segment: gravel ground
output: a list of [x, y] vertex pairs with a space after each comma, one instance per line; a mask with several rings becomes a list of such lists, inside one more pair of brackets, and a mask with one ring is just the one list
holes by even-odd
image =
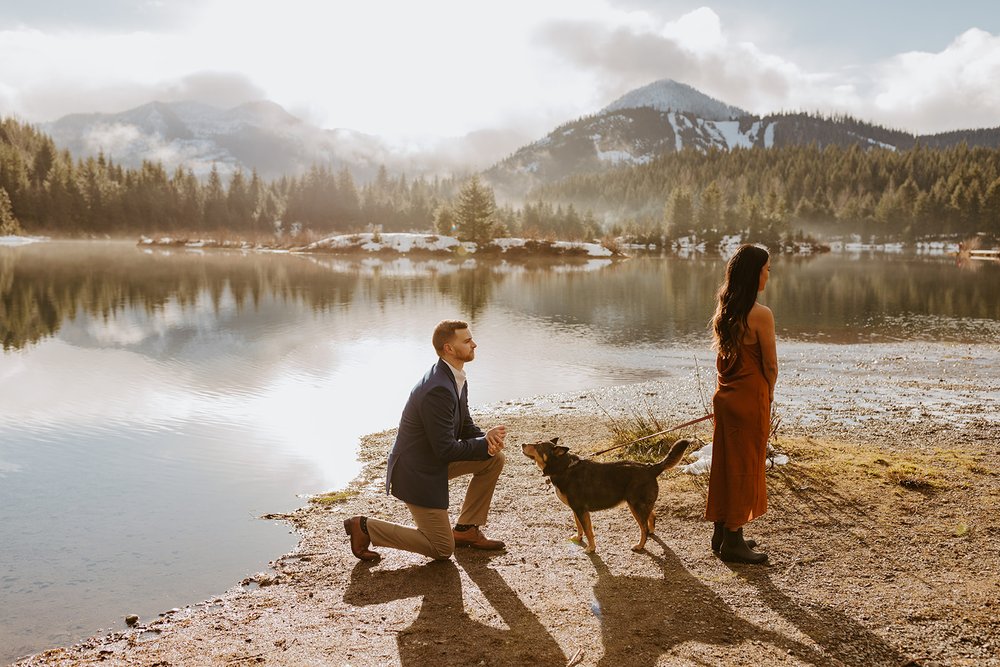
[[[303, 534], [297, 550], [273, 561], [273, 568], [215, 598], [139, 622], [138, 626], [26, 658], [18, 665], [433, 665], [1000, 665], [1000, 347], [935, 344], [844, 345], [794, 344], [779, 346], [782, 369], [776, 403], [782, 422], [777, 444], [792, 460], [768, 473], [770, 511], [745, 529], [771, 555], [768, 566], [726, 565], [709, 550], [710, 526], [701, 520], [708, 479], [671, 470], [661, 477], [657, 532], [642, 554], [629, 551], [638, 531], [626, 508], [594, 514], [598, 553], [589, 556], [572, 540], [573, 519], [517, 444], [556, 436], [580, 454], [608, 445], [610, 420], [652, 414], [671, 424], [701, 415], [714, 378], [709, 369], [684, 370], [690, 354], [678, 350], [675, 376], [668, 380], [530, 399], [479, 408], [479, 424], [507, 423], [510, 447], [486, 532], [507, 541], [507, 551], [492, 554], [463, 549], [445, 563], [386, 549], [377, 565], [360, 564], [350, 553], [340, 522], [357, 513], [406, 522], [406, 507], [383, 493], [384, 460], [394, 432], [367, 436], [359, 454], [366, 466], [342, 502], [314, 503], [284, 517]], [[463, 498], [463, 481], [453, 482], [453, 506]], [[687, 430], [708, 440], [708, 430]]]

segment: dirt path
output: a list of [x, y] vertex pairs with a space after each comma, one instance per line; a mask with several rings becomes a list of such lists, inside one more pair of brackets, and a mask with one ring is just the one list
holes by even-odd
[[[1000, 394], [1000, 378], [983, 380], [975, 363], [929, 390], [901, 370], [864, 381], [864, 368], [831, 355], [821, 362], [844, 372], [824, 377], [812, 371], [795, 377], [795, 359], [789, 360], [784, 405], [789, 414], [779, 442], [792, 461], [768, 473], [770, 512], [747, 528], [772, 557], [768, 567], [733, 566], [720, 562], [709, 549], [710, 526], [701, 521], [707, 478], [670, 471], [661, 478], [657, 533], [641, 554], [630, 551], [638, 530], [625, 508], [594, 514], [598, 553], [588, 556], [568, 538], [574, 523], [532, 463], [511, 446], [487, 532], [508, 542], [508, 550], [497, 555], [461, 549], [452, 561], [436, 563], [419, 556], [386, 550], [377, 565], [361, 564], [350, 554], [340, 522], [357, 512], [406, 522], [406, 507], [383, 494], [384, 459], [393, 433], [370, 435], [360, 450], [366, 467], [343, 502], [313, 503], [287, 517], [304, 535], [298, 549], [274, 562], [274, 571], [207, 602], [170, 613], [132, 629], [40, 654], [18, 664], [227, 665], [718, 665], [1000, 665], [1000, 458], [994, 408]], [[494, 406], [476, 419], [482, 424], [505, 420], [512, 444], [556, 436], [575, 450], [592, 451], [607, 442], [608, 416], [642, 408], [682, 419], [698, 413], [697, 377], [655, 383]], [[912, 370], [912, 363], [891, 359], [895, 352], [875, 350], [872, 359]], [[911, 390], [936, 403], [900, 404], [899, 397]], [[462, 481], [452, 487], [453, 505], [462, 500]]]

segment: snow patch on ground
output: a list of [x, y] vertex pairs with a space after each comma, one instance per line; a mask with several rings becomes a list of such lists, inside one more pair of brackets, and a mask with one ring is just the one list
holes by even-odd
[[764, 147], [769, 148], [773, 147], [774, 143], [774, 133], [775, 123], [769, 123], [765, 130], [764, 137]]
[[720, 121], [713, 124], [726, 147], [731, 150], [738, 147], [749, 148], [753, 147], [753, 141], [752, 137], [741, 133], [739, 129], [740, 121]]
[[633, 163], [641, 161], [626, 151], [615, 150], [607, 151], [602, 151], [598, 149], [597, 152], [597, 156], [599, 160], [613, 163], [626, 162]]
[[677, 151], [681, 151], [683, 147], [683, 142], [681, 137], [680, 130], [676, 122], [677, 113], [667, 113], [667, 118], [675, 135], [675, 147]]
[[590, 257], [610, 257], [613, 253], [609, 250], [600, 244], [596, 243], [570, 242], [564, 241], [557, 241], [552, 244], [553, 246], [566, 249], [581, 248], [585, 249]]
[[[461, 242], [455, 237], [440, 235], [408, 233], [370, 233], [363, 233], [331, 236], [306, 246], [301, 251], [330, 250], [357, 248], [374, 253], [385, 250], [394, 251], [403, 254], [413, 251], [452, 252], [461, 252], [474, 253], [478, 246], [472, 242]], [[598, 258], [611, 257], [613, 253], [598, 243], [556, 241], [548, 245], [554, 248], [567, 249], [584, 249], [587, 256]], [[497, 246], [504, 252], [511, 248], [524, 248], [528, 242], [525, 238], [496, 238], [492, 243]]]
[[450, 251], [460, 246], [464, 246], [468, 249], [475, 249], [475, 244], [463, 244], [453, 237], [428, 234], [398, 233], [378, 233], [369, 232], [355, 234], [331, 236], [308, 245], [303, 250], [345, 249], [352, 247], [358, 247], [370, 252], [376, 252], [386, 249], [394, 250], [400, 253], [405, 253], [414, 250], [439, 251]]

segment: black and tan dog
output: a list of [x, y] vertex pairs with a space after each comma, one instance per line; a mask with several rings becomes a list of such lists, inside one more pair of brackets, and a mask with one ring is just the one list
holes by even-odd
[[598, 462], [582, 459], [570, 453], [568, 448], [557, 444], [558, 437], [549, 441], [522, 444], [522, 452], [536, 463], [546, 477], [550, 479], [560, 500], [573, 510], [579, 542], [586, 533], [588, 544], [585, 551], [592, 554], [596, 549], [590, 512], [611, 508], [626, 502], [640, 528], [640, 541], [632, 547], [632, 551], [642, 551], [648, 535], [654, 533], [655, 525], [654, 505], [659, 491], [657, 476], [679, 462], [689, 444], [689, 440], [679, 440], [672, 447], [667, 456], [658, 463], [646, 464], [625, 461], [615, 462]]

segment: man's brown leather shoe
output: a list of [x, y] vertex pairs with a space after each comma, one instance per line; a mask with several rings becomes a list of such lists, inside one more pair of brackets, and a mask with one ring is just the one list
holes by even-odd
[[497, 550], [504, 549], [505, 545], [503, 541], [489, 539], [480, 531], [478, 526], [474, 526], [464, 531], [453, 531], [453, 534], [456, 546], [467, 546], [478, 549], [489, 550]]
[[359, 559], [363, 561], [372, 561], [380, 559], [380, 555], [376, 552], [372, 551], [368, 549], [371, 543], [368, 534], [363, 531], [361, 527], [361, 516], [354, 516], [344, 521], [344, 526], [346, 534], [350, 537], [350, 546], [353, 554]]

